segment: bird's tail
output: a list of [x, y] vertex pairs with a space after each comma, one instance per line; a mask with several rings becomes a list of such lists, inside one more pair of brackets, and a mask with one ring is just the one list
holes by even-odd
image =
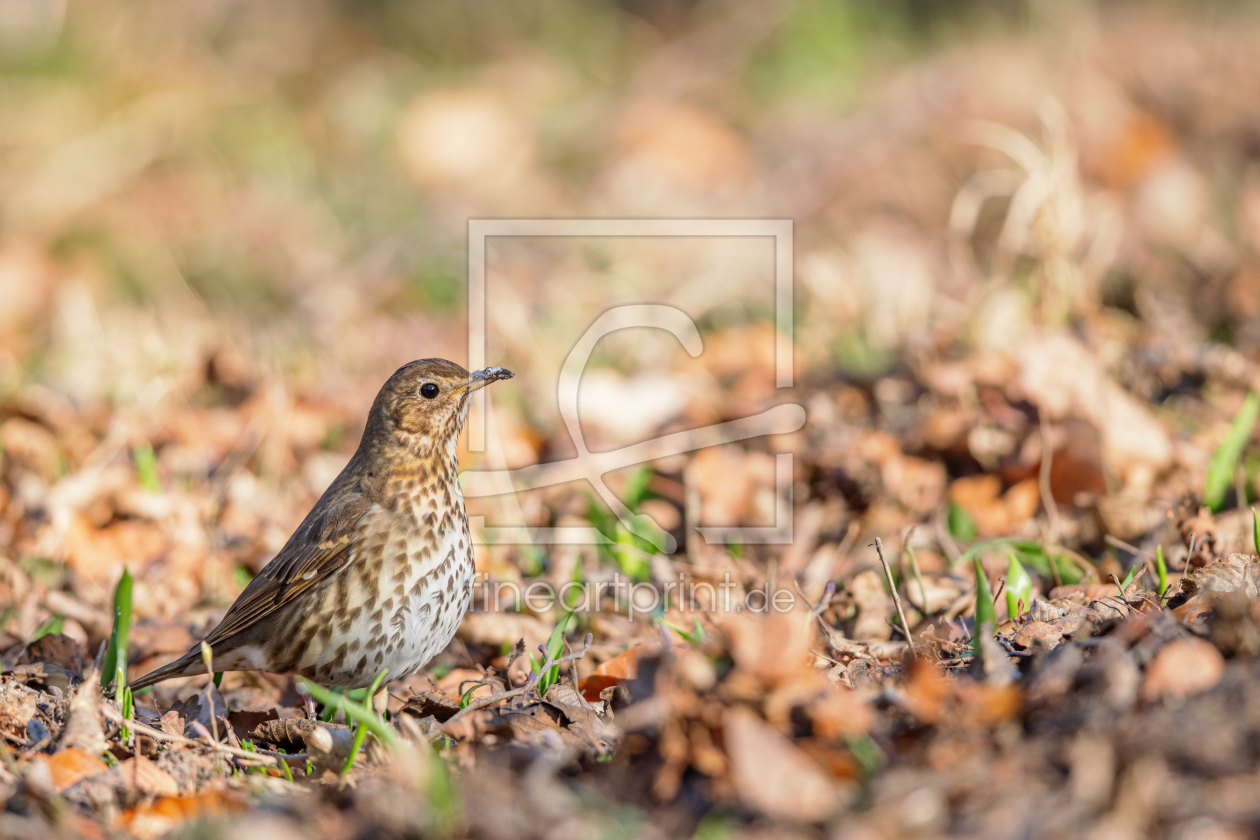
[[137, 690], [150, 686], [164, 680], [177, 677], [197, 675], [207, 673], [199, 648], [190, 651], [178, 659], [143, 676], [129, 684], [130, 689]]

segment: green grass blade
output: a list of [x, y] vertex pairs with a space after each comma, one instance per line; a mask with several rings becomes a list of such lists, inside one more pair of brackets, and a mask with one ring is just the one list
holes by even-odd
[[401, 745], [400, 736], [388, 726], [370, 709], [320, 686], [304, 678], [299, 678], [301, 683], [315, 700], [325, 705], [336, 705], [339, 701], [348, 718], [366, 726], [371, 733], [392, 749]]
[[[122, 688], [122, 698], [121, 702], [122, 708], [122, 715], [125, 720], [131, 720], [133, 715], [134, 701], [132, 693], [129, 687]], [[126, 743], [130, 734], [127, 726], [123, 725], [120, 728], [122, 740]]]
[[459, 703], [459, 708], [462, 709], [466, 708], [471, 701], [473, 693], [480, 687], [488, 685], [486, 682], [477, 682], [461, 696]]
[[156, 454], [152, 446], [147, 440], [133, 449], [133, 462], [140, 485], [147, 492], [156, 494], [162, 492], [159, 478]]
[[[553, 630], [546, 646], [552, 659], [560, 658], [563, 650], [564, 640], [564, 635], [573, 616], [573, 610], [565, 612]], [[556, 683], [559, 677], [559, 666], [552, 666], [547, 672], [541, 675], [538, 684], [539, 695], [545, 695], [550, 686]]]
[[1020, 607], [1021, 601], [1023, 609], [1028, 609], [1031, 603], [1032, 581], [1026, 570], [1013, 553], [1008, 553], [1009, 561], [1006, 590], [1006, 597], [1009, 615], [1013, 618], [1018, 616], [1021, 611]]
[[64, 626], [64, 617], [60, 615], [53, 615], [37, 627], [31, 641], [35, 641], [46, 635], [54, 635], [62, 633]]
[[1167, 587], [1167, 567], [1162, 548], [1162, 544], [1158, 544], [1156, 554], [1156, 567], [1158, 579], [1159, 593], [1160, 597], [1162, 598]]
[[116, 699], [121, 702], [123, 689], [126, 683], [127, 661], [127, 651], [129, 643], [129, 632], [132, 614], [132, 596], [134, 580], [126, 567], [116, 587], [114, 597], [114, 623], [109, 642], [102, 662], [101, 685], [116, 684]]
[[[352, 749], [340, 774], [343, 777], [349, 773], [353, 766], [367, 734], [368, 728], [364, 723], [358, 723]], [[370, 704], [381, 682], [389, 669], [384, 669], [374, 679], [366, 695], [366, 704]], [[375, 715], [375, 711], [369, 705], [368, 709], [379, 722], [379, 717]]]
[[976, 596], [975, 617], [973, 637], [973, 651], [976, 657], [983, 656], [980, 641], [983, 633], [993, 631], [996, 621], [993, 593], [978, 557], [973, 559], [976, 580]]
[[[1207, 468], [1204, 493], [1204, 504], [1214, 511], [1219, 509], [1231, 484], [1235, 468], [1260, 414], [1260, 398], [1255, 391], [1250, 391], [1232, 422], [1227, 435], [1213, 453]], [[1245, 504], [1245, 500], [1239, 500], [1240, 505]]]
[[1119, 586], [1120, 590], [1120, 596], [1122, 596], [1127, 589], [1132, 583], [1136, 576], [1139, 570], [1139, 565], [1135, 563], [1130, 569]]
[[963, 507], [951, 501], [949, 505], [947, 520], [947, 526], [950, 534], [956, 539], [963, 542], [970, 542], [978, 536], [978, 529], [973, 519]]
[[1253, 520], [1253, 546], [1255, 549], [1257, 554], [1260, 555], [1260, 514], [1259, 516], [1254, 508], [1252, 508]]

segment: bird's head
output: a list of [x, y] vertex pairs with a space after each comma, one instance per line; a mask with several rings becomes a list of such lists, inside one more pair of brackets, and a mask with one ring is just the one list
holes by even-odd
[[470, 394], [495, 381], [512, 378], [515, 374], [503, 368], [493, 367], [471, 373], [457, 363], [435, 358], [414, 361], [398, 369], [382, 387], [373, 405], [365, 432], [365, 442], [372, 436], [387, 436], [401, 443], [416, 455], [453, 454], [456, 440], [467, 415]]

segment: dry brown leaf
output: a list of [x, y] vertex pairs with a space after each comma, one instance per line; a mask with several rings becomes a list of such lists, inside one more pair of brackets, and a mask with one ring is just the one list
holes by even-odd
[[623, 684], [637, 677], [639, 661], [643, 654], [649, 651], [655, 652], [660, 650], [659, 646], [646, 644], [634, 646], [597, 666], [593, 673], [578, 682], [584, 698], [589, 702], [598, 702], [601, 698], [601, 693], [606, 689]]
[[161, 796], [177, 796], [180, 792], [179, 786], [173, 778], [150, 760], [142, 756], [133, 756], [117, 766], [113, 771], [126, 783], [146, 794]]
[[94, 581], [105, 582], [117, 577], [125, 564], [135, 573], [170, 549], [170, 541], [160, 529], [148, 523], [132, 520], [125, 520], [101, 529], [94, 528], [82, 517], [76, 514], [72, 518], [65, 536], [66, 562], [78, 572]]
[[1156, 475], [1171, 463], [1173, 452], [1171, 438], [1149, 409], [1115, 383], [1102, 367], [1096, 354], [1064, 333], [1044, 336], [1028, 335], [1019, 345], [1020, 387], [1026, 396], [1051, 418], [1079, 417], [1089, 420], [1099, 431], [1102, 440], [1103, 460], [1108, 471], [1122, 480], [1125, 485], [1140, 494], [1149, 491]]
[[526, 651], [537, 651], [538, 645], [547, 643], [551, 629], [547, 624], [532, 616], [517, 613], [501, 612], [470, 612], [464, 617], [458, 632], [461, 639], [473, 644], [487, 644], [497, 647], [505, 643], [514, 644], [524, 638]]
[[100, 698], [98, 685], [100, 673], [94, 668], [79, 687], [70, 701], [68, 721], [62, 734], [61, 745], [63, 749], [75, 748], [92, 755], [101, 755], [107, 748], [99, 706]]
[[1012, 486], [1005, 493], [1001, 493], [1002, 481], [996, 474], [982, 474], [958, 479], [950, 486], [949, 497], [953, 502], [966, 510], [982, 535], [990, 536], [1008, 533], [1029, 519], [1036, 513], [1040, 499], [1037, 479], [1027, 479]]
[[723, 718], [723, 735], [730, 766], [731, 780], [743, 803], [772, 818], [792, 822], [815, 823], [827, 819], [839, 805], [837, 785], [810, 757], [749, 710], [738, 706], [726, 710]]
[[82, 779], [109, 771], [109, 767], [103, 760], [76, 747], [61, 750], [50, 757], [37, 756], [35, 760], [47, 760], [54, 787], [59, 792], [73, 785]]
[[892, 597], [885, 591], [885, 580], [881, 573], [868, 569], [855, 576], [846, 586], [846, 590], [851, 596], [857, 611], [857, 617], [849, 634], [853, 639], [858, 641], [891, 639], [892, 629], [886, 620], [893, 607]]
[[1211, 643], [1197, 638], [1175, 639], [1163, 647], [1148, 666], [1141, 690], [1142, 697], [1149, 701], [1173, 697], [1186, 697], [1206, 691], [1216, 685], [1224, 675], [1225, 665], [1223, 656]]
[[221, 816], [242, 811], [247, 807], [242, 794], [223, 788], [211, 788], [192, 795], [161, 797], [150, 803], [145, 803], [124, 812], [120, 816], [118, 822], [140, 840], [155, 840], [185, 822], [205, 816]]

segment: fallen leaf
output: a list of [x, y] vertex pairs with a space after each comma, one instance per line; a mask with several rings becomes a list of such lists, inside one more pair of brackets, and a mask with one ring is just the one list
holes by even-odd
[[846, 586], [846, 591], [850, 594], [857, 609], [857, 617], [849, 634], [855, 641], [891, 639], [892, 629], [886, 620], [893, 606], [893, 601], [886, 591], [884, 578], [879, 572], [869, 569], [855, 576]]
[[146, 794], [162, 796], [177, 796], [180, 792], [178, 785], [173, 778], [150, 760], [142, 756], [133, 756], [117, 766], [114, 771], [125, 782]]
[[598, 665], [592, 674], [580, 680], [579, 685], [584, 698], [589, 702], [598, 702], [601, 698], [601, 692], [608, 688], [620, 685], [637, 678], [639, 661], [644, 652], [649, 650], [656, 651], [659, 647], [652, 645], [637, 645]]
[[[73, 785], [82, 779], [110, 770], [108, 766], [103, 760], [76, 747], [70, 747], [54, 754], [46, 759], [55, 789], [59, 792]], [[36, 760], [44, 759], [41, 755]]]
[[1190, 638], [1171, 641], [1159, 651], [1148, 667], [1141, 691], [1142, 697], [1149, 701], [1172, 697], [1186, 697], [1206, 691], [1216, 685], [1222, 678], [1225, 668], [1224, 658], [1212, 643], [1196, 638]]
[[826, 820], [838, 806], [838, 790], [835, 782], [804, 752], [750, 711], [739, 706], [726, 710], [723, 719], [724, 742], [730, 762], [731, 780], [742, 802], [771, 818], [800, 823], [814, 823]]
[[166, 796], [125, 811], [119, 816], [119, 823], [140, 840], [155, 840], [183, 823], [203, 816], [228, 814], [243, 811], [247, 805], [242, 796], [234, 791], [217, 788], [186, 796]]
[[1038, 647], [1048, 650], [1054, 649], [1063, 640], [1063, 632], [1053, 624], [1039, 621], [1030, 621], [1024, 624], [1011, 640], [1012, 646], [1021, 650], [1027, 650]]

